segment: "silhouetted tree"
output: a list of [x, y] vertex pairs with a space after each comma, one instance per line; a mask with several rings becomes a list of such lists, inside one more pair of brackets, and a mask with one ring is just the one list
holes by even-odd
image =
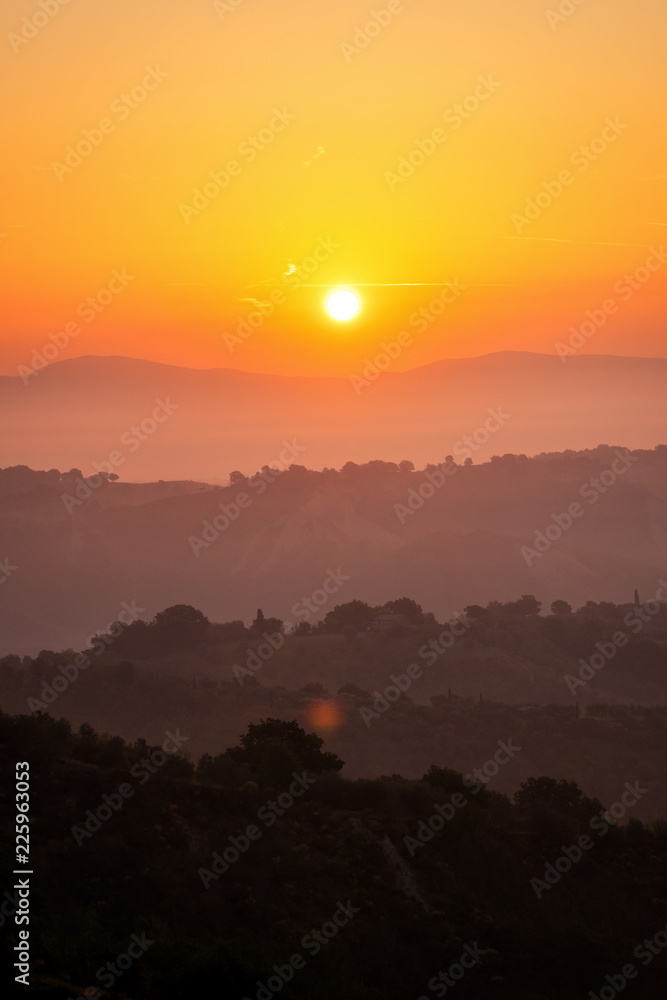
[[253, 756], [252, 772], [258, 783], [262, 786], [271, 786], [278, 787], [288, 785], [295, 773], [302, 769], [301, 762], [293, 748], [279, 738], [271, 738], [264, 741]]
[[345, 604], [339, 605], [326, 614], [321, 626], [322, 631], [331, 632], [343, 632], [346, 627], [352, 627], [359, 631], [365, 631], [378, 612], [378, 608], [373, 608], [365, 602], [356, 599]]
[[563, 600], [555, 600], [551, 605], [551, 613], [560, 616], [568, 615], [572, 613], [572, 608], [570, 604]]
[[474, 619], [488, 619], [489, 615], [488, 610], [478, 605], [470, 605], [464, 608], [464, 613], [466, 617]]
[[386, 603], [383, 609], [385, 613], [403, 615], [408, 618], [411, 624], [418, 624], [424, 619], [424, 613], [422, 607], [418, 603], [408, 597], [403, 597], [398, 599], [392, 600]]
[[164, 647], [185, 648], [190, 648], [202, 641], [209, 627], [209, 621], [202, 612], [189, 605], [174, 605], [156, 614], [151, 623], [152, 628], [159, 644]]
[[576, 817], [585, 821], [601, 811], [603, 807], [600, 802], [586, 796], [574, 781], [558, 780], [547, 777], [532, 778], [521, 784], [514, 797], [515, 804], [523, 809], [529, 810], [549, 807], [557, 812]]
[[321, 682], [315, 681], [306, 684], [300, 689], [300, 693], [306, 696], [317, 698], [325, 699], [329, 697], [329, 691]]
[[523, 595], [520, 599], [513, 604], [513, 608], [518, 614], [527, 616], [540, 614], [542, 604], [532, 595]]
[[251, 626], [252, 632], [258, 635], [263, 635], [267, 634], [271, 635], [275, 633], [283, 632], [284, 628], [284, 622], [276, 617], [265, 617], [261, 609], [258, 609], [257, 615]]
[[247, 733], [241, 737], [239, 746], [230, 748], [227, 752], [231, 758], [239, 763], [247, 763], [255, 775], [266, 758], [265, 750], [274, 748], [277, 741], [290, 749], [298, 762], [297, 767], [315, 773], [337, 773], [345, 763], [335, 754], [328, 751], [322, 752], [323, 740], [314, 733], [308, 734], [298, 724], [295, 720], [289, 722], [272, 718], [268, 718], [257, 724], [249, 724]]
[[381, 460], [372, 460], [361, 466], [362, 471], [366, 473], [375, 474], [397, 473], [399, 469], [398, 465], [392, 462], [388, 462]]

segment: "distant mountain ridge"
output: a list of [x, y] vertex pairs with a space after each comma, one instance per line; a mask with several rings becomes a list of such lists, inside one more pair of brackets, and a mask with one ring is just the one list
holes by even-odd
[[[357, 392], [350, 378], [293, 377], [250, 373], [230, 368], [189, 369], [123, 357], [82, 357], [56, 362], [25, 381], [19, 376], [0, 376], [0, 421], [4, 429], [0, 463], [4, 466], [26, 464], [34, 468], [80, 468], [85, 475], [110, 466], [124, 481], [191, 480], [224, 483], [233, 468], [249, 474], [276, 461], [287, 443], [300, 450], [294, 461], [316, 468], [376, 460], [442, 461], [465, 438], [478, 434], [471, 452], [474, 462], [504, 453], [527, 454], [594, 447], [601, 442], [621, 441], [630, 448], [651, 448], [665, 439], [667, 428], [667, 360], [593, 355], [567, 357], [516, 352], [505, 352], [464, 359], [445, 360], [404, 372], [386, 371]], [[483, 429], [491, 411], [509, 415], [498, 430], [485, 435]]]

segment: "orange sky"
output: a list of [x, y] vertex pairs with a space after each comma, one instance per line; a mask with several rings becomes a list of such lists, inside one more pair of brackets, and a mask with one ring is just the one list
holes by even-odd
[[[5, 42], [2, 63], [4, 147], [0, 224], [4, 306], [0, 329], [2, 373], [13, 374], [53, 337], [52, 361], [87, 354], [118, 354], [198, 367], [220, 366], [275, 373], [351, 375], [404, 329], [412, 334], [393, 366], [399, 371], [442, 359], [509, 349], [551, 352], [607, 300], [614, 311], [580, 349], [586, 352], [666, 356], [663, 323], [667, 260], [650, 252], [667, 240], [664, 41], [667, 31], [665, 0], [586, 0], [578, 6], [557, 0], [380, 0], [375, 4], [345, 0], [233, 0], [233, 4], [177, 0], [69, 0], [4, 0], [0, 16]], [[323, 311], [326, 286], [357, 287], [364, 303], [357, 320], [337, 325]], [[225, 338], [274, 291], [273, 310], [242, 343]], [[194, 193], [232, 162], [224, 189], [193, 203]], [[441, 282], [457, 282], [466, 288], [439, 312]], [[312, 277], [284, 277], [320, 247]], [[67, 149], [81, 143], [86, 129], [92, 142], [78, 162]], [[623, 282], [649, 259], [654, 270], [640, 270], [635, 290]], [[526, 201], [540, 194], [541, 206], [526, 220]], [[80, 304], [103, 291], [95, 313]], [[573, 14], [547, 17], [561, 7]], [[425, 307], [429, 321], [412, 315]], [[370, 23], [372, 8], [384, 24]]]

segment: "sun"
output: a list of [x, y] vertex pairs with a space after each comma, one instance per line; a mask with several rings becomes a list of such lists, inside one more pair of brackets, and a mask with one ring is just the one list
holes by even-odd
[[326, 303], [326, 307], [331, 317], [338, 321], [346, 321], [352, 319], [358, 312], [360, 308], [360, 303], [358, 297], [352, 292], [345, 290], [340, 290], [331, 294], [328, 298]]

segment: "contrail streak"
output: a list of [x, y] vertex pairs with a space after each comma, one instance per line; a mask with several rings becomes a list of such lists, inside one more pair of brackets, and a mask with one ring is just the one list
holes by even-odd
[[516, 240], [521, 241], [525, 240], [538, 241], [544, 241], [585, 245], [615, 246], [636, 247], [646, 247], [650, 248], [651, 244], [639, 244], [619, 242], [597, 241], [583, 241], [555, 238], [520, 236], [501, 236], [502, 239]]

